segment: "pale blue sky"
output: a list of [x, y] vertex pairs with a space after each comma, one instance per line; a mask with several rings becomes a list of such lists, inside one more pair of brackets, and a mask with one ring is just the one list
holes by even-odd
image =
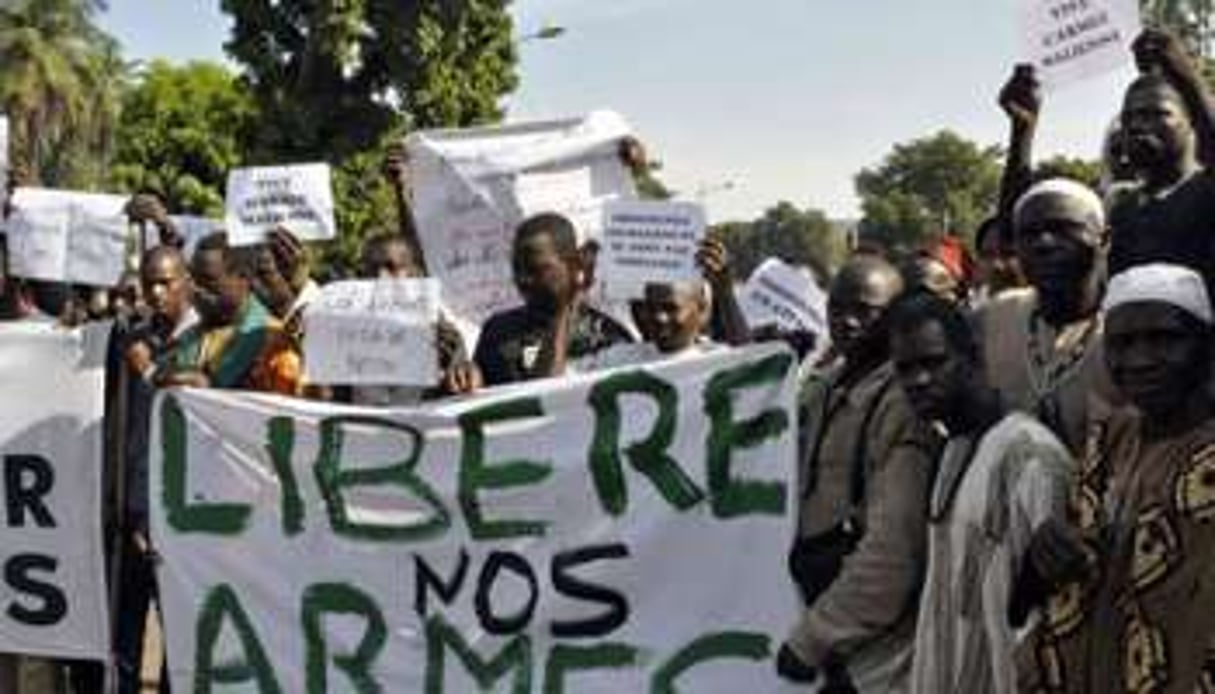
[[[947, 127], [984, 144], [1002, 142], [1006, 128], [994, 96], [1017, 58], [1017, 0], [515, 0], [516, 29], [522, 34], [550, 22], [568, 28], [557, 40], [528, 42], [521, 46], [520, 89], [507, 99], [509, 119], [548, 118], [582, 113], [595, 108], [613, 108], [627, 117], [653, 155], [665, 162], [663, 177], [672, 188], [692, 194], [699, 188], [718, 189], [706, 198], [713, 219], [750, 218], [780, 199], [820, 208], [840, 218], [859, 214], [851, 178], [861, 167], [876, 164], [893, 144]], [[113, 0], [101, 23], [121, 40], [129, 57], [222, 59], [229, 24], [214, 0]], [[1048, 95], [1039, 137], [1039, 154], [1065, 153], [1093, 158], [1131, 72], [1130, 67]]]

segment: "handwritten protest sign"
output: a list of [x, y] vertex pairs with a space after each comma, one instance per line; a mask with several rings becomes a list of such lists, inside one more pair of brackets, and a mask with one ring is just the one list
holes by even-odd
[[36, 279], [77, 283], [96, 286], [116, 285], [124, 270], [128, 247], [132, 239], [124, 210], [127, 199], [121, 196], [47, 189], [19, 188], [14, 193], [12, 214], [6, 224], [12, 273], [19, 276]]
[[1049, 86], [1056, 86], [1080, 80], [1127, 64], [1131, 59], [1130, 45], [1141, 30], [1141, 24], [1138, 0], [1022, 0], [1023, 53], [1036, 66], [1040, 81]]
[[440, 302], [439, 282], [433, 279], [338, 281], [323, 287], [318, 298], [309, 304], [304, 315], [305, 326], [304, 349], [306, 376], [309, 381], [322, 384], [385, 385], [435, 385], [439, 377], [436, 332]]
[[250, 245], [263, 242], [268, 231], [280, 226], [286, 227], [301, 241], [333, 239], [336, 234], [330, 167], [325, 164], [303, 164], [297, 165], [237, 169], [230, 172], [227, 182], [226, 211], [225, 221], [230, 242], [234, 245]]
[[705, 234], [706, 222], [703, 207], [692, 203], [646, 201], [618, 201], [607, 204], [604, 209], [605, 219], [602, 240], [597, 263], [597, 274], [603, 284], [606, 296], [617, 299], [641, 298], [646, 283], [687, 281], [702, 277], [694, 259], [698, 246]]
[[799, 605], [783, 566], [793, 527], [796, 380], [793, 354], [772, 344], [643, 367], [537, 382], [417, 409], [373, 410], [220, 390], [177, 391], [161, 395], [153, 420], [152, 537], [161, 557], [160, 586], [173, 691], [212, 691], [217, 687], [266, 692], [680, 692], [715, 693], [801, 691], [778, 681], [773, 659]]
[[95, 326], [70, 332], [47, 323], [9, 323], [0, 325], [0, 457], [6, 513], [0, 531], [0, 595], [6, 607], [0, 611], [0, 652], [101, 660], [109, 654], [107, 610], [101, 521], [102, 427], [104, 371], [108, 326]]
[[794, 332], [800, 331], [821, 334], [826, 332], [826, 294], [817, 284], [808, 270], [792, 266], [776, 258], [769, 258], [759, 265], [752, 273], [743, 288], [740, 297], [740, 306], [748, 323], [752, 327], [774, 324], [784, 330]]
[[510, 253], [514, 230], [524, 218], [542, 212], [557, 212], [570, 218], [582, 239], [598, 238], [602, 222], [602, 205], [608, 200], [636, 197], [633, 182], [618, 155], [619, 141], [631, 132], [628, 126], [616, 113], [596, 112], [584, 118], [457, 130], [424, 131], [412, 134], [406, 139], [413, 184], [411, 207], [430, 275], [440, 278], [444, 286], [460, 288], [445, 299], [468, 344], [475, 344], [478, 326], [493, 313], [520, 303], [511, 273]]

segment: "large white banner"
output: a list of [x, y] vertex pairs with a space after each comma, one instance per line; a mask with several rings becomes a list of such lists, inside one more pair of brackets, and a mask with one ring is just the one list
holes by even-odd
[[125, 213], [128, 198], [116, 195], [36, 188], [17, 188], [13, 198], [13, 210], [5, 225], [8, 238], [11, 271], [15, 275], [34, 279], [69, 282], [97, 286], [112, 286], [117, 284], [123, 272], [129, 244], [134, 242]]
[[377, 410], [221, 391], [174, 391], [160, 397], [153, 424], [152, 515], [173, 688], [177, 691], [346, 692], [784, 692], [772, 664], [781, 639], [798, 609], [784, 566], [792, 531], [794, 447], [794, 357], [771, 344], [671, 362], [510, 387], [419, 409]]
[[102, 660], [109, 654], [101, 522], [102, 436], [104, 365], [108, 325], [69, 332], [48, 323], [0, 323], [0, 460], [3, 466], [4, 520], [0, 532], [0, 652]]
[[1042, 82], [1048, 86], [1058, 86], [1109, 71], [1130, 63], [1132, 42], [1141, 30], [1139, 0], [1020, 0], [1023, 50], [1026, 59], [1033, 63]]
[[458, 130], [425, 131], [411, 134], [406, 140], [413, 184], [412, 209], [429, 272], [450, 289], [444, 300], [470, 345], [475, 343], [476, 327], [493, 313], [520, 303], [511, 272], [511, 246], [515, 228], [525, 217], [544, 212], [556, 212], [571, 218], [582, 240], [599, 237], [603, 221], [603, 204], [609, 200], [636, 198], [633, 183], [618, 154], [619, 142], [632, 131], [619, 115], [607, 111], [593, 113], [585, 118]]

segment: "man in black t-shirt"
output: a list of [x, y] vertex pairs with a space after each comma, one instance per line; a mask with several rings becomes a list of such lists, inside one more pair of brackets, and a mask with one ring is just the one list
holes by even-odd
[[1134, 47], [1137, 64], [1143, 74], [1127, 89], [1121, 117], [1127, 155], [1140, 184], [1136, 189], [1119, 192], [1111, 202], [1110, 219], [1112, 234], [1109, 261], [1112, 275], [1139, 264], [1165, 262], [1187, 266], [1201, 273], [1209, 286], [1215, 286], [1215, 174], [1206, 168], [1215, 152], [1215, 128], [1200, 75], [1176, 38], [1157, 30], [1147, 30], [1136, 41]]
[[588, 279], [593, 274], [577, 244], [575, 231], [570, 221], [561, 215], [544, 213], [525, 220], [516, 231], [512, 254], [514, 280], [525, 305], [494, 314], [484, 325], [473, 359], [481, 371], [486, 385], [491, 386], [565, 374], [567, 361], [594, 353], [614, 344], [632, 341], [629, 333], [611, 318], [589, 306], [585, 301]]

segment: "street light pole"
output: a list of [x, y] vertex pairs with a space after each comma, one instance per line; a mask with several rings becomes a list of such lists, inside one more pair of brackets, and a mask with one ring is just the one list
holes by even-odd
[[516, 41], [517, 45], [539, 40], [549, 40], [557, 38], [566, 33], [566, 28], [558, 25], [550, 24], [546, 24], [539, 29], [519, 37]]

